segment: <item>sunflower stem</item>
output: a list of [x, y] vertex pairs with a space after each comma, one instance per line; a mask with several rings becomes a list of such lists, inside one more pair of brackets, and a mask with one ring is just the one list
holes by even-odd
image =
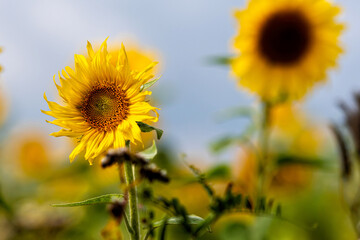
[[[126, 183], [128, 188], [129, 193], [128, 197], [129, 197], [128, 205], [129, 204], [130, 221], [130, 225], [132, 229], [132, 233], [129, 231], [131, 238], [131, 240], [140, 240], [140, 229], [139, 222], [138, 205], [137, 192], [135, 184], [134, 186], [135, 179], [134, 172], [134, 168], [133, 164], [129, 161], [125, 161], [124, 166]], [[130, 150], [130, 145], [127, 141], [126, 147]]]
[[258, 164], [258, 179], [257, 200], [260, 200], [264, 194], [264, 190], [267, 176], [268, 166], [266, 166], [270, 163], [268, 161], [269, 155], [268, 157], [269, 145], [269, 131], [271, 104], [265, 101], [262, 104], [262, 118], [261, 122], [259, 138], [260, 150], [260, 154]]

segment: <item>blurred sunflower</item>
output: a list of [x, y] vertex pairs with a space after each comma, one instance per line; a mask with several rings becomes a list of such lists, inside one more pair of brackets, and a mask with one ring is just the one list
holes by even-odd
[[[2, 89], [0, 89], [0, 126], [4, 124], [8, 115], [8, 103], [6, 95]], [[1, 65], [0, 67], [1, 69]]]
[[18, 127], [8, 138], [9, 139], [4, 149], [4, 154], [10, 163], [6, 165], [12, 169], [6, 169], [14, 173], [12, 174], [19, 178], [26, 178], [27, 182], [29, 179], [42, 180], [50, 175], [49, 174], [53, 169], [54, 165], [52, 159], [55, 155], [51, 145], [48, 140], [46, 133], [33, 127], [30, 131], [26, 126], [22, 127]]
[[[0, 73], [2, 70], [2, 66], [0, 64]], [[2, 52], [2, 48], [0, 46], [0, 54]]]
[[[144, 69], [148, 66], [154, 62], [154, 59], [158, 59], [158, 57], [156, 53], [146, 51], [132, 43], [128, 43], [130, 44], [127, 44], [127, 48], [126, 52], [129, 64], [129, 66], [131, 70], [140, 71]], [[111, 60], [109, 61], [116, 67], [118, 55], [120, 51], [121, 47], [117, 47], [115, 46], [110, 48], [109, 49], [109, 53], [113, 56]], [[155, 74], [155, 68], [151, 68], [147, 73], [148, 74]]]
[[42, 181], [54, 176], [56, 172], [60, 172], [62, 167], [61, 163], [64, 157], [70, 148], [69, 144], [66, 142], [57, 142], [56, 147], [48, 140], [51, 140], [47, 133], [39, 128], [31, 124], [31, 130], [28, 125], [20, 126], [16, 126], [13, 132], [8, 136], [8, 140], [4, 146], [3, 150], [4, 157], [4, 161], [7, 161], [4, 167], [6, 173], [8, 171], [19, 180], [25, 177], [25, 181], [34, 180], [38, 180]]
[[31, 177], [38, 177], [47, 173], [50, 166], [50, 158], [47, 144], [42, 137], [38, 137], [23, 139], [23, 141], [18, 143], [18, 157], [19, 163], [23, 172], [27, 175]]
[[[287, 196], [301, 192], [311, 186], [313, 175], [320, 158], [321, 159], [322, 153], [326, 148], [326, 138], [325, 129], [320, 127], [309, 120], [301, 110], [296, 106], [288, 103], [277, 105], [271, 109], [270, 114], [271, 145], [269, 152], [270, 163], [269, 167], [270, 171], [266, 185], [268, 196]], [[258, 164], [259, 154], [254, 146], [242, 146], [242, 151], [237, 157], [234, 168], [233, 166], [237, 191], [249, 195], [254, 198], [258, 179]], [[284, 162], [285, 156], [287, 161]]]
[[[7, 102], [5, 96], [2, 89], [1, 91], [0, 89], [0, 127], [3, 124], [6, 118], [7, 114]], [[2, 71], [2, 67], [0, 64], [0, 72]], [[2, 48], [0, 46], [0, 53], [2, 52]]]
[[[42, 111], [46, 114], [57, 119], [50, 122], [63, 128], [58, 132], [51, 134], [54, 136], [66, 136], [79, 139], [79, 143], [70, 155], [70, 162], [81, 152], [85, 150], [85, 158], [92, 164], [94, 160], [110, 148], [117, 148], [124, 147], [126, 139], [135, 144], [142, 143], [141, 135], [141, 131], [136, 122], [139, 121], [147, 121], [156, 122], [158, 119], [157, 108], [150, 105], [144, 98], [152, 93], [149, 91], [141, 91], [141, 86], [154, 76], [148, 73], [156, 63], [152, 63], [141, 71], [131, 70], [128, 59], [124, 46], [118, 51], [116, 65], [113, 65], [112, 62], [115, 56], [107, 51], [107, 44], [105, 40], [98, 51], [94, 51], [89, 41], [87, 46], [88, 52], [88, 58], [82, 55], [75, 55], [75, 71], [69, 67], [64, 68], [67, 71], [62, 71], [62, 77], [59, 73], [60, 85], [56, 84], [59, 94], [67, 105], [62, 106], [54, 102], [49, 101], [45, 98], [49, 105], [50, 111]], [[156, 116], [151, 115], [151, 112], [155, 112]]]
[[262, 0], [251, 0], [246, 10], [236, 11], [235, 16], [239, 24], [238, 33], [235, 38], [234, 47], [241, 53], [232, 60], [232, 71], [239, 79], [239, 84], [258, 95], [264, 101], [275, 101], [283, 99], [292, 100], [302, 98], [314, 84], [325, 79], [327, 69], [336, 65], [336, 60], [342, 51], [338, 39], [345, 25], [338, 23], [335, 19], [339, 12], [339, 8], [330, 4], [327, 0], [278, 0], [274, 1]]

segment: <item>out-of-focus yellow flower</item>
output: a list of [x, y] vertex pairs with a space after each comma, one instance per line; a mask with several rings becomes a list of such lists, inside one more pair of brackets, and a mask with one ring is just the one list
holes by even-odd
[[40, 179], [44, 177], [48, 176], [53, 167], [51, 163], [52, 159], [51, 149], [50, 145], [46, 136], [42, 131], [38, 131], [33, 129], [33, 130], [22, 131], [21, 135], [19, 134], [13, 134], [9, 146], [7, 154], [10, 157], [13, 164], [19, 174], [26, 177], [36, 179]]
[[[270, 143], [268, 167], [271, 168], [275, 165], [275, 169], [269, 174], [266, 185], [268, 189], [268, 194], [285, 195], [290, 192], [296, 193], [310, 185], [313, 173], [313, 169], [306, 164], [296, 162], [278, 166], [274, 163], [278, 158], [284, 154], [288, 156], [300, 159], [317, 159], [326, 141], [323, 129], [319, 129], [316, 125], [312, 124], [299, 109], [289, 104], [274, 106], [270, 113], [270, 133], [271, 139]], [[258, 151], [256, 147], [245, 146], [237, 158], [234, 169], [234, 173], [237, 191], [254, 197], [257, 186], [258, 176], [258, 160], [261, 155]]]
[[[127, 45], [127, 49], [126, 51], [128, 59], [130, 69], [139, 72], [146, 68], [154, 62], [157, 58], [156, 54], [150, 52], [146, 52], [135, 45], [131, 43]], [[115, 67], [118, 56], [120, 48], [115, 48], [113, 47], [109, 49], [110, 54], [113, 56], [111, 62]], [[149, 70], [148, 74], [155, 74], [155, 68], [153, 68]]]
[[274, 195], [291, 193], [292, 192], [296, 193], [298, 191], [306, 188], [310, 184], [312, 177], [312, 169], [306, 166], [299, 164], [292, 164], [288, 165], [282, 166], [276, 169], [271, 180], [270, 187], [271, 191]]
[[269, 119], [271, 135], [277, 144], [285, 145], [284, 147], [292, 154], [298, 155], [299, 154], [304, 157], [307, 156], [314, 156], [318, 154], [319, 149], [322, 149], [323, 145], [326, 141], [324, 136], [326, 135], [323, 128], [312, 122], [301, 109], [300, 106], [287, 103], [275, 105], [271, 108], [270, 117]]
[[[98, 157], [110, 148], [119, 148], [125, 146], [125, 139], [136, 144], [142, 144], [141, 131], [136, 122], [139, 121], [143, 122], [149, 121], [154, 122], [158, 121], [157, 108], [150, 105], [144, 98], [152, 93], [149, 91], [141, 91], [140, 87], [154, 76], [148, 73], [156, 63], [150, 65], [141, 71], [135, 71], [130, 68], [126, 51], [124, 47], [118, 52], [116, 66], [113, 65], [111, 61], [113, 55], [107, 51], [107, 44], [105, 40], [99, 50], [94, 52], [90, 43], [88, 43], [88, 58], [82, 55], [75, 55], [75, 71], [69, 67], [64, 68], [67, 71], [62, 71], [62, 77], [59, 73], [60, 85], [56, 85], [60, 95], [67, 104], [62, 106], [54, 102], [50, 102], [45, 98], [49, 105], [50, 111], [42, 111], [56, 119], [50, 122], [63, 128], [58, 132], [51, 134], [54, 136], [66, 136], [79, 139], [79, 143], [70, 155], [71, 162], [80, 152], [85, 151], [85, 158], [92, 164], [93, 160]], [[150, 112], [156, 113], [156, 116], [151, 115]]]
[[106, 226], [102, 229], [101, 234], [103, 240], [122, 240], [123, 238], [121, 233], [119, 229], [119, 224], [116, 220], [112, 219], [110, 219]]
[[8, 102], [5, 95], [3, 90], [1, 88], [0, 90], [0, 127], [4, 123], [8, 114]]
[[282, 104], [278, 104], [272, 107], [271, 111], [270, 112], [269, 120], [270, 126], [272, 131], [277, 131], [287, 135], [294, 135], [295, 132], [302, 130], [304, 124], [306, 120], [304, 115], [301, 112], [298, 105], [288, 104], [290, 103], [286, 103]]
[[49, 171], [49, 165], [50, 167], [49, 161], [48, 150], [45, 142], [43, 142], [43, 139], [38, 138], [36, 139], [29, 139], [20, 144], [19, 155], [19, 159], [20, 165], [23, 171], [28, 175], [34, 177], [38, 176], [41, 170], [44, 172]]
[[235, 192], [239, 192], [242, 194], [251, 196], [253, 199], [256, 190], [257, 178], [258, 180], [257, 173], [257, 156], [255, 151], [249, 147], [243, 147], [241, 151], [236, 158], [236, 161], [234, 162], [233, 173], [235, 179], [234, 190]]
[[[305, 189], [311, 183], [312, 175], [312, 169], [305, 165], [300, 164], [291, 164], [277, 167], [272, 173], [266, 183], [266, 191], [268, 196], [276, 195], [277, 196], [292, 196], [288, 193], [299, 193], [299, 190]], [[247, 195], [254, 199], [256, 193], [258, 181], [258, 165], [257, 163], [258, 159], [252, 149], [244, 149], [243, 154], [238, 157], [238, 166], [234, 168], [235, 184], [235, 191]], [[275, 160], [273, 157], [271, 160]]]
[[246, 9], [236, 11], [235, 16], [238, 23], [238, 32], [234, 42], [234, 46], [240, 54], [232, 62], [232, 71], [238, 77], [240, 85], [257, 94], [264, 101], [274, 101], [282, 99], [298, 99], [304, 96], [315, 84], [325, 79], [328, 68], [336, 66], [336, 61], [342, 50], [339, 45], [338, 40], [344, 26], [336, 21], [336, 17], [340, 11], [339, 7], [334, 6], [326, 0], [278, 0], [274, 1], [264, 0], [250, 0]]

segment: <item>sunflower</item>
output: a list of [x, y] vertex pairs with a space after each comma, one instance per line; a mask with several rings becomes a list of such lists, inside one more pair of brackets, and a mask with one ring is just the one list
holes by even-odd
[[[8, 115], [8, 107], [9, 101], [8, 103], [7, 97], [4, 90], [3, 89], [2, 90], [0, 85], [0, 87], [0, 127], [4, 124]], [[1, 69], [1, 65], [0, 67]]]
[[236, 19], [239, 24], [238, 33], [234, 40], [234, 47], [240, 53], [231, 62], [232, 71], [239, 80], [240, 85], [257, 94], [264, 101], [277, 101], [282, 99], [293, 100], [303, 97], [315, 83], [324, 81], [328, 67], [336, 67], [336, 60], [342, 51], [338, 39], [344, 27], [335, 19], [339, 12], [339, 8], [330, 4], [327, 0], [250, 0], [247, 9], [235, 12]]
[[[57, 88], [60, 96], [65, 102], [64, 107], [58, 104], [47, 100], [46, 95], [43, 95], [49, 106], [50, 110], [42, 112], [55, 118], [51, 123], [62, 127], [61, 131], [50, 134], [55, 137], [66, 136], [78, 139], [78, 144], [70, 155], [70, 161], [73, 161], [76, 156], [83, 151], [85, 152], [85, 158], [92, 164], [95, 159], [111, 148], [117, 148], [124, 147], [126, 139], [135, 144], [142, 144], [141, 131], [137, 122], [156, 122], [158, 119], [157, 108], [150, 105], [145, 98], [152, 92], [143, 90], [142, 86], [154, 76], [148, 73], [156, 63], [152, 63], [141, 71], [131, 70], [125, 49], [123, 45], [116, 55], [108, 52], [106, 40], [105, 40], [98, 51], [94, 52], [90, 43], [87, 43], [88, 57], [81, 55], [75, 55], [75, 70], [69, 67], [62, 71], [62, 76], [59, 72], [60, 86], [55, 82]], [[118, 59], [114, 65], [114, 56]]]
[[[148, 66], [155, 61], [153, 60], [158, 58], [157, 52], [149, 51], [145, 49], [141, 48], [132, 42], [130, 42], [126, 44], [128, 49], [126, 51], [130, 69], [136, 71], [140, 71]], [[131, 144], [130, 147], [132, 151], [137, 152], [144, 150], [144, 148], [150, 147], [153, 141], [154, 137], [154, 132], [141, 132], [141, 136], [143, 145], [139, 145]], [[116, 65], [116, 62], [120, 48], [119, 46], [113, 46], [111, 49], [109, 46], [109, 53], [113, 56], [110, 64]], [[151, 75], [155, 75], [157, 68], [152, 68], [145, 74]], [[116, 172], [117, 179], [118, 177]], [[152, 98], [152, 102], [154, 102]]]

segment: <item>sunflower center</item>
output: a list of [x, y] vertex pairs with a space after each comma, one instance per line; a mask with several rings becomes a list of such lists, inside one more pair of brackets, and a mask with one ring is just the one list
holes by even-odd
[[119, 123], [127, 117], [129, 103], [126, 97], [124, 92], [120, 89], [113, 87], [98, 87], [91, 91], [85, 98], [81, 107], [81, 112], [88, 123], [93, 127], [102, 130], [107, 131], [119, 125]]
[[287, 12], [280, 12], [270, 16], [264, 24], [260, 33], [260, 37], [258, 42], [261, 54], [270, 62], [277, 64], [292, 64], [300, 60], [305, 54], [309, 47], [311, 38], [310, 27], [308, 20], [300, 13], [296, 11], [289, 11]]

